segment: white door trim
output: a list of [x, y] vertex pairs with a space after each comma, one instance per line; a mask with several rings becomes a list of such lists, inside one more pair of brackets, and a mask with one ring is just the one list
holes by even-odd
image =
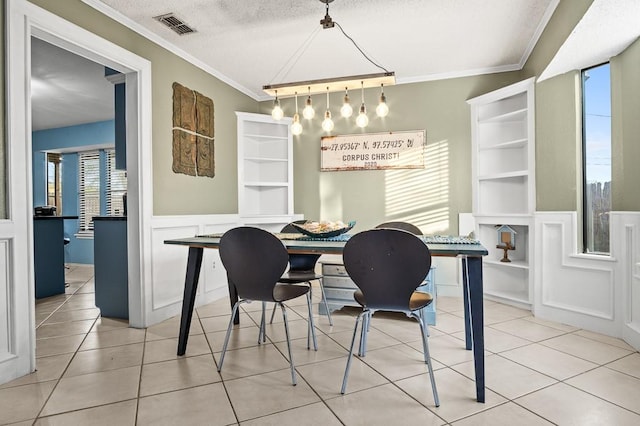
[[[130, 326], [143, 328], [147, 324], [145, 288], [149, 281], [151, 265], [150, 246], [149, 224], [152, 216], [153, 197], [152, 193], [151, 118], [151, 62], [108, 41], [25, 0], [7, 0], [7, 125], [8, 130], [7, 151], [8, 162], [7, 177], [9, 191], [8, 204], [9, 219], [1, 228], [9, 229], [12, 267], [10, 279], [15, 289], [11, 302], [13, 333], [22, 332], [16, 336], [18, 358], [28, 357], [30, 362], [20, 362], [19, 376], [35, 369], [35, 337], [32, 209], [31, 120], [30, 87], [31, 70], [30, 57], [30, 37], [35, 36], [77, 54], [125, 73], [127, 77], [127, 138], [128, 205], [129, 299]], [[5, 320], [0, 317], [0, 328]], [[25, 329], [29, 338], [23, 338]], [[0, 374], [0, 383], [6, 378]], [[28, 328], [23, 322], [28, 318]]]

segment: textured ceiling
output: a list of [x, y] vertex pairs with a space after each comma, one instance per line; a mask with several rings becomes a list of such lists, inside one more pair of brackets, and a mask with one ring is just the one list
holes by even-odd
[[100, 65], [36, 38], [32, 38], [31, 49], [32, 58], [31, 79], [32, 130], [40, 130], [114, 119], [114, 85], [104, 78], [104, 66]]
[[607, 61], [623, 51], [640, 36], [640, 0], [594, 0], [590, 7], [540, 77], [539, 81], [573, 70], [587, 68]]
[[[323, 30], [319, 23], [325, 12], [325, 5], [318, 0], [81, 0], [157, 42], [229, 84], [258, 100], [268, 99], [260, 89], [265, 84], [378, 72], [336, 28]], [[518, 69], [522, 67], [559, 0], [335, 0], [330, 5], [330, 14], [374, 60], [396, 73], [398, 83], [421, 81]], [[32, 81], [33, 129], [66, 126], [113, 118], [113, 86], [104, 79], [102, 66], [34, 39], [32, 51]], [[590, 8], [562, 46], [541, 77], [548, 78], [561, 73], [598, 64], [621, 52], [640, 35], [640, 0], [594, 0]], [[180, 37], [152, 18], [171, 11], [196, 29], [195, 34]]]
[[[136, 27], [140, 32], [172, 45], [236, 88], [258, 100], [267, 99], [261, 89], [263, 85], [313, 79], [372, 73], [381, 71], [365, 59], [338, 28], [322, 29], [319, 21], [325, 16], [325, 4], [319, 0], [137, 0], [83, 0], [127, 25]], [[398, 83], [430, 80], [521, 69], [557, 4], [556, 0], [336, 0], [329, 4], [329, 13], [373, 60], [389, 71], [395, 71]], [[194, 28], [196, 33], [179, 36], [152, 17], [171, 12]]]

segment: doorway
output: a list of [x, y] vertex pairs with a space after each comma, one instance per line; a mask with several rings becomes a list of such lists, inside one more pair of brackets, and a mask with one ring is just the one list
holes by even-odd
[[[94, 243], [91, 218], [95, 216], [110, 216], [112, 180], [117, 184], [126, 172], [114, 170], [115, 136], [115, 86], [108, 77], [112, 70], [100, 64], [32, 36], [31, 41], [31, 114], [33, 176], [32, 185], [33, 202], [36, 212], [44, 215], [34, 217], [34, 260], [36, 299], [36, 329], [42, 325], [53, 323], [68, 316], [60, 313], [68, 299], [77, 292], [84, 294], [83, 306], [87, 311], [77, 313], [83, 318], [97, 317], [93, 287]], [[126, 191], [126, 179], [123, 183]]]
[[7, 38], [11, 41], [7, 45], [7, 136], [8, 217], [5, 226], [0, 226], [0, 240], [8, 242], [3, 245], [7, 262], [6, 275], [0, 283], [14, 297], [0, 301], [0, 310], [6, 309], [12, 315], [0, 317], [0, 337], [5, 336], [6, 345], [0, 345], [0, 384], [35, 370], [34, 280], [33, 265], [33, 217], [32, 149], [30, 113], [31, 109], [30, 94], [31, 72], [30, 42], [33, 37], [123, 73], [126, 80], [127, 129], [128, 211], [128, 227], [127, 232], [130, 327], [144, 327], [146, 323], [143, 289], [147, 281], [141, 272], [149, 269], [146, 253], [150, 252], [150, 239], [140, 232], [151, 219], [152, 195], [151, 170], [141, 171], [141, 164], [151, 164], [151, 66], [150, 62], [24, 0], [7, 0], [6, 5]]

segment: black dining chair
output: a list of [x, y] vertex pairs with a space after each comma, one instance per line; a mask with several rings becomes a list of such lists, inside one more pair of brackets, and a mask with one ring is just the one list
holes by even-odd
[[[293, 284], [307, 283], [311, 289], [311, 281], [317, 280], [319, 284], [329, 323], [333, 327], [333, 323], [324, 288], [322, 275], [315, 272], [315, 267], [320, 254], [289, 254], [289, 268], [280, 279], [280, 283]], [[306, 220], [300, 220], [288, 224], [283, 227], [281, 233], [293, 233], [300, 234], [300, 230], [291, 224], [303, 224], [307, 222]], [[272, 323], [276, 309], [275, 305], [271, 315], [270, 323]]]
[[233, 323], [240, 304], [253, 301], [268, 302], [274, 302], [282, 309], [293, 386], [297, 383], [294, 363], [292, 354], [286, 308], [283, 302], [306, 295], [309, 314], [310, 328], [316, 343], [309, 288], [305, 286], [278, 283], [280, 278], [287, 267], [289, 256], [285, 247], [279, 239], [272, 234], [259, 228], [247, 227], [238, 227], [225, 232], [220, 240], [219, 252], [229, 280], [235, 286], [238, 296], [238, 300], [233, 307], [218, 367], [219, 373], [222, 368]]
[[430, 250], [423, 241], [411, 233], [403, 230], [382, 228], [364, 231], [352, 236], [346, 244], [343, 251], [343, 260], [346, 271], [358, 288], [354, 294], [354, 298], [363, 309], [356, 319], [347, 363], [340, 393], [345, 394], [359, 322], [362, 318], [360, 357], [365, 355], [366, 349], [368, 322], [372, 320], [372, 314], [379, 310], [400, 312], [414, 319], [419, 323], [423, 345], [424, 362], [427, 364], [436, 407], [440, 405], [428, 345], [428, 338], [425, 325], [419, 311], [433, 301], [432, 297], [429, 293], [417, 292], [416, 288], [421, 284], [429, 272], [432, 260]]
[[382, 228], [399, 229], [404, 230], [411, 233], [415, 235], [423, 235], [422, 231], [416, 226], [412, 224], [407, 222], [397, 221], [388, 222], [382, 223], [376, 226], [377, 229]]

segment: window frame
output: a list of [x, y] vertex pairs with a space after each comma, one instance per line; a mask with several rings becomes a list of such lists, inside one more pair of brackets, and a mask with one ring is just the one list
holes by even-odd
[[[88, 151], [78, 152], [78, 230], [77, 237], [93, 237], [93, 221], [92, 217], [97, 215], [92, 214], [90, 218], [87, 217], [85, 182], [85, 169], [84, 162], [90, 160], [97, 161], [97, 171], [93, 179], [97, 178], [98, 184], [98, 188], [92, 196], [93, 199], [97, 194], [98, 206], [97, 216], [101, 211], [100, 205], [101, 201], [101, 169], [100, 150], [92, 150]], [[94, 209], [89, 213], [95, 213]]]
[[[609, 90], [610, 106], [609, 126], [611, 131], [612, 112], [611, 110], [612, 104], [611, 97], [612, 93], [611, 82], [611, 63], [607, 61], [580, 70], [581, 122], [581, 174], [582, 198], [581, 202], [582, 212], [581, 216], [582, 224], [582, 253], [589, 255], [606, 256], [611, 256], [611, 238], [610, 231], [607, 232], [607, 241], [608, 251], [595, 251], [595, 236], [589, 233], [589, 221], [590, 223], [589, 212], [593, 217], [593, 212], [590, 205], [590, 197], [588, 196], [589, 184], [587, 181], [587, 130], [586, 117], [587, 115], [585, 97], [585, 81], [584, 74], [589, 71], [607, 65], [609, 66]], [[593, 240], [594, 250], [590, 250], [590, 235]], [[611, 132], [609, 134], [609, 143], [612, 144], [613, 138]], [[611, 205], [609, 205], [609, 214], [611, 211]], [[603, 181], [603, 191], [605, 185]], [[609, 181], [610, 186], [612, 181]]]

